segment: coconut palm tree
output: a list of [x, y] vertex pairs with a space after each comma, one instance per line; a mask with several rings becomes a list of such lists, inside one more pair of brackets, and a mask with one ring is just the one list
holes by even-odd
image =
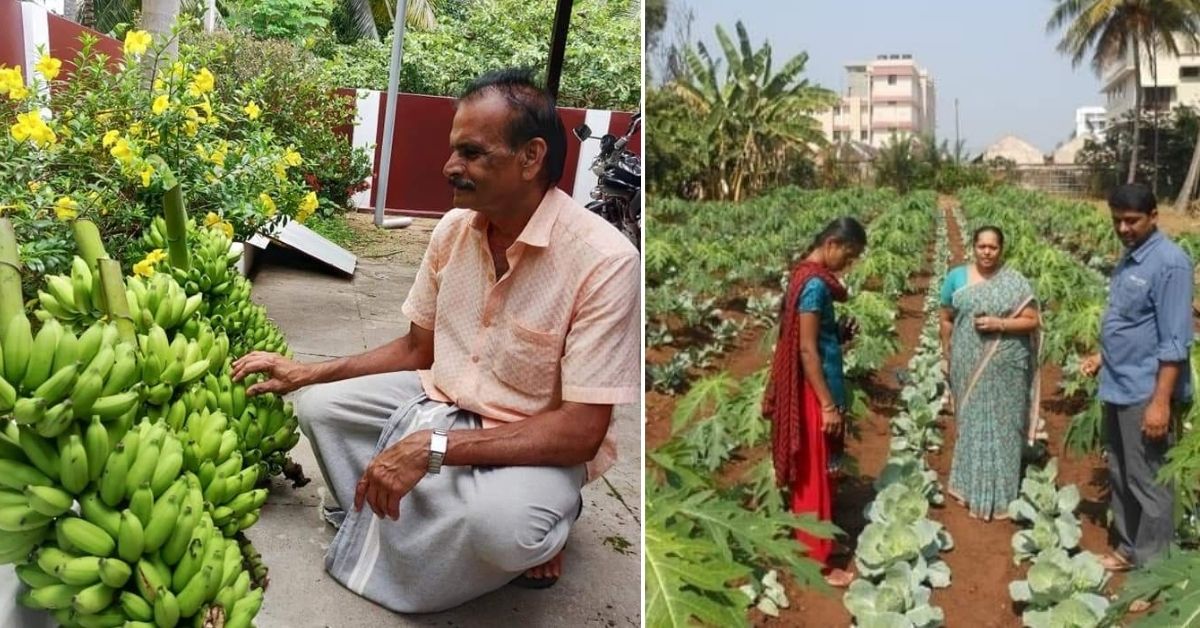
[[[399, 0], [343, 0], [345, 9], [359, 37], [379, 40], [380, 30], [375, 16], [387, 17], [387, 24], [391, 23], [391, 16], [395, 16], [396, 4]], [[417, 30], [430, 30], [437, 25], [437, 12], [443, 0], [407, 0], [405, 10], [406, 16], [405, 27]]]
[[1057, 49], [1071, 57], [1073, 65], [1077, 66], [1091, 53], [1091, 66], [1099, 74], [1112, 64], [1122, 62], [1132, 54], [1134, 70], [1134, 91], [1133, 142], [1130, 160], [1128, 182], [1133, 182], [1137, 175], [1142, 104], [1142, 51], [1153, 52], [1153, 46], [1159, 43], [1164, 51], [1178, 55], [1184, 41], [1196, 42], [1200, 33], [1200, 3], [1196, 0], [1055, 0], [1055, 6], [1046, 26], [1049, 33], [1065, 29]]
[[724, 55], [724, 68], [700, 42], [683, 53], [689, 72], [670, 86], [696, 111], [707, 132], [710, 146], [706, 192], [708, 198], [739, 200], [764, 188], [784, 183], [797, 162], [810, 158], [814, 147], [826, 144], [813, 113], [831, 105], [836, 99], [833, 93], [800, 79], [809, 57], [804, 52], [792, 58], [776, 73], [772, 73], [772, 52], [769, 42], [757, 50], [752, 49], [744, 24], [736, 23], [738, 42], [736, 46], [722, 27], [716, 26], [716, 34]]

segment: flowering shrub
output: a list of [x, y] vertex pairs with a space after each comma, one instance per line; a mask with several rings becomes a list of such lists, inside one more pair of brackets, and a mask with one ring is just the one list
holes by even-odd
[[163, 193], [180, 183], [190, 216], [211, 215], [238, 239], [291, 218], [303, 221], [318, 208], [317, 196], [295, 172], [306, 162], [299, 150], [282, 142], [260, 118], [267, 106], [251, 88], [222, 89], [222, 77], [209, 69], [206, 56], [185, 47], [174, 62], [159, 53], [165, 44], [140, 31], [129, 31], [124, 40], [125, 59], [119, 64], [94, 50], [95, 39], [85, 35], [68, 73], [62, 60], [42, 54], [35, 77], [23, 77], [19, 67], [0, 69], [0, 211], [12, 217], [22, 243], [22, 260], [33, 273], [64, 272], [74, 248], [70, 240], [70, 221], [86, 217], [97, 222], [110, 255], [130, 265], [146, 253], [134, 242], [152, 217], [162, 212]]

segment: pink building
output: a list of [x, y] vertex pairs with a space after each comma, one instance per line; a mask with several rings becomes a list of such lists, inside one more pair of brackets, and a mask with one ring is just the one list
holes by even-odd
[[846, 88], [837, 105], [817, 116], [827, 139], [834, 143], [854, 141], [865, 143], [877, 148], [885, 145], [893, 138], [905, 135], [919, 136], [933, 134], [936, 126], [936, 96], [934, 83], [927, 70], [918, 66], [909, 54], [878, 55], [875, 60], [865, 63], [848, 64]]

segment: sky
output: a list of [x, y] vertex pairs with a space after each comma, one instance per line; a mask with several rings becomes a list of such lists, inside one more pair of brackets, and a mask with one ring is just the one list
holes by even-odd
[[[844, 94], [846, 63], [875, 59], [875, 55], [908, 53], [933, 76], [937, 93], [937, 139], [954, 141], [954, 99], [959, 100], [959, 130], [969, 152], [976, 154], [1004, 135], [1012, 133], [1048, 153], [1071, 136], [1077, 107], [1103, 105], [1100, 83], [1087, 61], [1073, 69], [1070, 58], [1056, 51], [1059, 33], [1048, 34], [1045, 25], [1054, 4], [1052, 0], [1007, 0], [1000, 2], [961, 0], [669, 0], [673, 5], [684, 4], [695, 13], [691, 33], [712, 51], [719, 51], [714, 29], [719, 23], [736, 42], [735, 22], [742, 20], [755, 48], [769, 40], [773, 50], [774, 69], [795, 55], [807, 51], [809, 59], [805, 76], [812, 82]], [[671, 19], [664, 30], [664, 39], [671, 39], [677, 7], [672, 5]]]

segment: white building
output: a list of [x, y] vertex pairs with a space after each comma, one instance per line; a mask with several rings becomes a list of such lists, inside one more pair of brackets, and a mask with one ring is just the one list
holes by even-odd
[[1104, 107], [1092, 106], [1076, 108], [1075, 115], [1075, 130], [1072, 137], [1090, 136], [1098, 141], [1104, 141], [1107, 125], [1107, 111]]
[[878, 148], [888, 143], [892, 138], [907, 135], [921, 136], [934, 133], [936, 125], [936, 94], [934, 82], [927, 70], [918, 66], [909, 54], [880, 55], [873, 61], [846, 65], [847, 87], [838, 104], [817, 116], [827, 139], [833, 143], [856, 141]]
[[[1200, 106], [1200, 51], [1187, 42], [1181, 40], [1178, 46], [1182, 54], [1176, 56], [1162, 48], [1156, 54], [1157, 77], [1151, 70], [1151, 64], [1144, 48], [1141, 55], [1141, 86], [1143, 111], [1169, 111], [1179, 105]], [[1132, 48], [1126, 57], [1103, 67], [1101, 79], [1101, 91], [1106, 97], [1107, 118], [1110, 125], [1134, 109], [1134, 70]]]

